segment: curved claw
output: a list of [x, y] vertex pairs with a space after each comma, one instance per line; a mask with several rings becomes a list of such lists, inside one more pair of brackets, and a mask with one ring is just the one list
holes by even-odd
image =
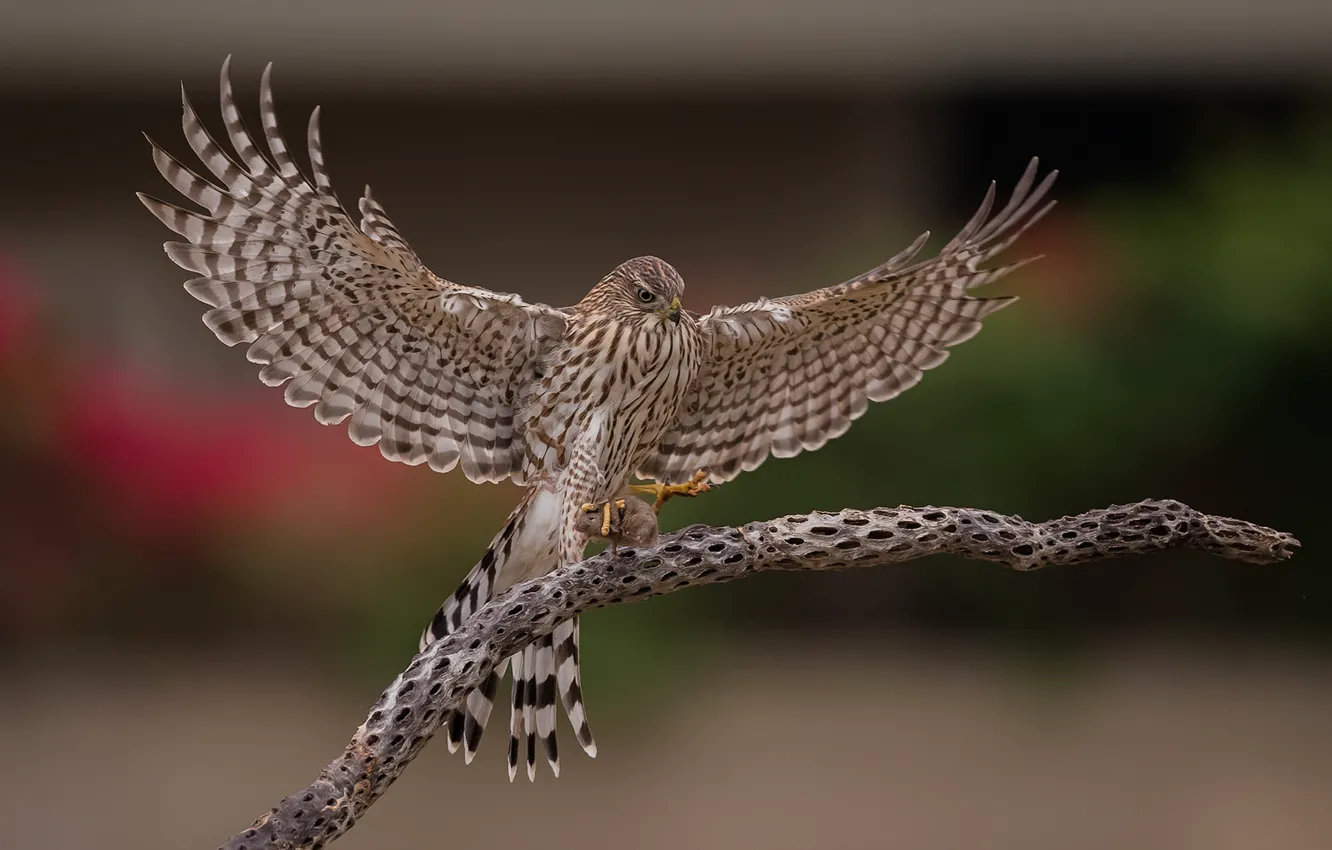
[[695, 497], [712, 489], [712, 485], [707, 482], [708, 473], [707, 469], [701, 469], [694, 474], [687, 483], [666, 485], [660, 483], [637, 485], [631, 485], [630, 490], [635, 493], [651, 494], [655, 496], [654, 511], [658, 512], [668, 499], [674, 496]]

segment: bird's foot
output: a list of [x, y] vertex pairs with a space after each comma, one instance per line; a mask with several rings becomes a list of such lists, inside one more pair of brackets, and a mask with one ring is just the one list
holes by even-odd
[[652, 494], [656, 498], [652, 509], [658, 513], [668, 499], [674, 496], [694, 497], [710, 490], [712, 486], [707, 481], [708, 474], [707, 470], [698, 470], [687, 483], [666, 485], [658, 483], [635, 485], [631, 485], [630, 492], [635, 493]]
[[659, 530], [656, 514], [653, 508], [643, 501], [635, 498], [621, 498], [598, 504], [588, 503], [580, 506], [580, 513], [575, 525], [577, 530], [590, 536], [603, 538], [609, 541], [613, 553], [618, 552], [618, 545], [622, 543], [634, 546], [650, 546], [656, 542]]
[[[618, 499], [600, 504], [586, 503], [580, 506], [580, 510], [584, 516], [579, 519], [580, 530], [584, 530], [588, 533], [605, 538], [610, 538], [613, 529], [618, 530], [619, 522], [626, 508], [626, 499]], [[589, 516], [596, 513], [601, 513], [601, 522], [594, 532], [591, 528], [581, 528], [587, 525]]]

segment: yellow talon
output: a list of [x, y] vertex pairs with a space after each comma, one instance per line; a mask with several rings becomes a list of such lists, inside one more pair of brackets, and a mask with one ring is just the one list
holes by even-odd
[[687, 483], [666, 485], [658, 484], [631, 485], [630, 490], [635, 493], [655, 494], [655, 501], [653, 507], [654, 511], [658, 512], [667, 500], [673, 496], [680, 496], [693, 497], [710, 490], [711, 486], [706, 481], [708, 474], [707, 470], [698, 470]]
[[611, 533], [613, 516], [612, 507], [622, 513], [626, 510], [626, 500], [622, 498], [605, 502], [599, 505], [591, 503], [583, 503], [579, 509], [583, 513], [588, 514], [598, 511], [602, 512], [602, 521], [600, 527], [600, 536], [609, 538]]

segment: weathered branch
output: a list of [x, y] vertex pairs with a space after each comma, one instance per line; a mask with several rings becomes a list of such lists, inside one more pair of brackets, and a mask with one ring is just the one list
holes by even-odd
[[1192, 548], [1243, 561], [1266, 563], [1289, 558], [1300, 543], [1291, 535], [1243, 521], [1204, 514], [1178, 502], [1149, 500], [1039, 523], [973, 509], [904, 507], [795, 516], [733, 528], [691, 527], [663, 537], [654, 549], [603, 554], [513, 587], [475, 613], [458, 631], [421, 652], [381, 696], [342, 754], [305, 790], [289, 797], [223, 846], [229, 850], [318, 848], [344, 833], [420, 752], [451, 710], [461, 707], [468, 691], [479, 685], [497, 663], [572, 616], [604, 606], [648, 598], [690, 586], [724, 582], [765, 570], [830, 570], [906, 561], [941, 552], [998, 562], [1021, 571], [1174, 548]]

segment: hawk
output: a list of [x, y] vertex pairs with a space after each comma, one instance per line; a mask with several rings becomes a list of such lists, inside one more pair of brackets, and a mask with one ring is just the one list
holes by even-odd
[[[233, 94], [227, 58], [221, 73], [221, 111], [230, 152], [211, 136], [183, 94], [183, 135], [212, 177], [201, 177], [150, 139], [154, 163], [169, 185], [204, 211], [188, 210], [139, 194], [146, 207], [184, 240], [164, 244], [169, 258], [196, 276], [184, 288], [208, 307], [203, 321], [227, 346], [244, 345], [264, 384], [284, 387], [287, 404], [311, 408], [320, 424], [348, 423], [350, 438], [392, 460], [447, 472], [457, 466], [473, 482], [515, 481], [526, 491], [485, 553], [423, 632], [421, 648], [448, 634], [488, 599], [512, 584], [581, 560], [590, 537], [655, 540], [624, 494], [691, 495], [759, 466], [768, 456], [791, 457], [843, 434], [870, 404], [898, 396], [980, 330], [981, 320], [1015, 299], [973, 297], [970, 292], [1026, 263], [986, 266], [1054, 205], [1044, 200], [1057, 171], [1036, 182], [1038, 163], [1033, 158], [1005, 206], [995, 211], [993, 183], [975, 215], [935, 257], [915, 262], [928, 233], [879, 267], [833, 287], [694, 314], [681, 308], [685, 283], [674, 267], [655, 257], [632, 258], [603, 277], [575, 306], [559, 308], [445, 280], [427, 269], [367, 189], [358, 202], [359, 224], [337, 199], [326, 168], [316, 108], [307, 127], [311, 181], [303, 175], [277, 126], [269, 64], [260, 85], [261, 140], [246, 131]], [[500, 679], [511, 663], [514, 680], [508, 763], [511, 781], [525, 743], [528, 778], [535, 777], [537, 738], [555, 775], [559, 772], [555, 705], [558, 697], [584, 750], [597, 754], [583, 705], [579, 668], [579, 624], [575, 618], [512, 657], [447, 722], [450, 751], [462, 746], [470, 763], [491, 712]]]

